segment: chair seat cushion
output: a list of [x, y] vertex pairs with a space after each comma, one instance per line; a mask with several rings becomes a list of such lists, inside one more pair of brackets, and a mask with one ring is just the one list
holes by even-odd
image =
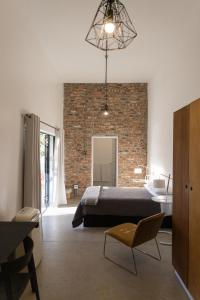
[[132, 223], [124, 223], [111, 228], [105, 231], [105, 234], [110, 236], [118, 240], [129, 247], [132, 247], [136, 229], [137, 227], [137, 225]]

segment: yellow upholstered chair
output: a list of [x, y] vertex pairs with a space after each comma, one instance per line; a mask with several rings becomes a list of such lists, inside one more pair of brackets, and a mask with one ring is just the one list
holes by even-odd
[[[164, 213], [160, 213], [155, 215], [142, 219], [137, 225], [132, 223], [127, 223], [116, 226], [109, 229], [105, 231], [104, 250], [104, 257], [108, 259], [116, 264], [132, 273], [137, 274], [137, 270], [135, 258], [133, 248], [142, 253], [148, 255], [157, 260], [161, 260], [161, 256], [158, 244], [156, 237], [162, 223], [164, 217]], [[123, 267], [112, 260], [105, 255], [106, 244], [106, 240], [107, 236], [109, 236], [119, 241], [130, 248], [132, 253], [133, 261], [135, 269], [133, 272]], [[143, 251], [136, 248], [135, 247], [153, 239], [155, 240], [156, 246], [158, 253], [158, 257], [156, 257]]]

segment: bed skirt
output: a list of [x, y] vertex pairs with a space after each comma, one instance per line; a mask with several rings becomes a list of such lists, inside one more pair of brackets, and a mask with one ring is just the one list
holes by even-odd
[[[133, 216], [135, 217], [127, 216], [117, 216], [103, 215], [105, 216], [99, 215], [88, 215], [83, 217], [84, 221], [83, 222], [84, 227], [110, 227], [118, 225], [124, 223], [135, 223], [137, 224], [140, 220], [144, 218], [145, 217]], [[172, 217], [170, 216], [166, 216], [164, 219], [161, 227], [164, 228], [172, 228]]]

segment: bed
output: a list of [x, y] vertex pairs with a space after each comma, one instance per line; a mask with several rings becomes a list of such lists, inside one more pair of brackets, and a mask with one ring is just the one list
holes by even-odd
[[[146, 189], [148, 188], [135, 188], [113, 187], [88, 187], [85, 192], [78, 206], [73, 219], [72, 224], [73, 227], [77, 227], [82, 224], [86, 227], [102, 227], [113, 226], [125, 222], [132, 222], [136, 223], [143, 218], [160, 212], [160, 204], [151, 200], [153, 194]], [[171, 220], [165, 220], [164, 227], [170, 227]]]

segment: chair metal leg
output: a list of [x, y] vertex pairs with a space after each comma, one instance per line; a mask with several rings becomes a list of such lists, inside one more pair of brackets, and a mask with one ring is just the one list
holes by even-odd
[[[105, 234], [104, 244], [104, 248], [103, 253], [105, 258], [121, 268], [127, 271], [132, 274], [137, 275], [137, 273], [138, 275], [136, 262], [133, 249], [132, 247], [131, 250], [133, 261], [134, 267], [134, 271], [132, 271], [121, 265], [116, 262], [105, 255], [106, 241], [107, 236]], [[156, 238], [154, 238], [158, 254], [158, 257], [152, 255], [144, 251], [137, 248], [133, 248], [136, 250], [150, 257], [159, 261], [161, 260], [161, 255], [158, 243]]]
[[[170, 242], [160, 241], [160, 244], [163, 245], [168, 246], [172, 246], [172, 242]], [[172, 235], [172, 232], [163, 230], [159, 230], [159, 233], [165, 234]]]
[[133, 248], [136, 250], [152, 258], [160, 261], [161, 259], [161, 255], [157, 240], [155, 237], [154, 241], [155, 240], [157, 250], [158, 252], [158, 256], [160, 257], [157, 257], [151, 254], [137, 248]]
[[132, 271], [116, 262], [105, 255], [106, 244], [107, 238], [106, 240], [107, 236], [105, 234], [104, 245], [103, 254], [105, 259], [106, 259], [113, 263], [119, 267], [127, 271], [132, 274], [137, 275], [137, 270], [135, 258], [133, 251], [132, 247], [131, 249], [132, 255], [134, 267], [134, 271]]
[[134, 274], [137, 275], [137, 269], [135, 257], [134, 253], [133, 248], [131, 248], [132, 256], [135, 270]]
[[158, 243], [157, 238], [155, 238], [156, 245], [159, 256], [159, 260], [161, 260], [161, 255]]
[[106, 241], [107, 235], [105, 234], [104, 245], [104, 247], [103, 254], [105, 258], [105, 253], [106, 245]]

